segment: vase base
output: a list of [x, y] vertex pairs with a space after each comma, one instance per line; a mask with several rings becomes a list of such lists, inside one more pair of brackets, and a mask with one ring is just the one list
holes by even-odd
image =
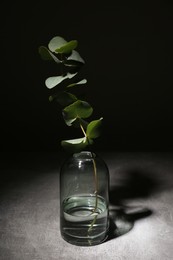
[[86, 195], [81, 195], [69, 197], [63, 201], [63, 208], [64, 210], [61, 215], [61, 234], [64, 239], [70, 243], [82, 246], [87, 246], [94, 245], [102, 243], [106, 239], [107, 235], [108, 227], [108, 210], [105, 201], [101, 196], [92, 195], [88, 195], [84, 194]]
[[71, 237], [66, 234], [61, 234], [62, 238], [67, 242], [74, 245], [79, 246], [85, 247], [89, 246], [93, 246], [98, 245], [103, 243], [107, 240], [108, 236], [108, 231], [106, 232], [107, 234], [105, 235], [102, 234], [102, 238], [100, 237], [96, 239], [86, 238], [77, 238]]

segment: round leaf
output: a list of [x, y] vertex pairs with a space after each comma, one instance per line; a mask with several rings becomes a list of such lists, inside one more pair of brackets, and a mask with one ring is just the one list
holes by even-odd
[[85, 63], [85, 62], [78, 52], [75, 50], [73, 50], [71, 55], [66, 59], [69, 61], [76, 61], [81, 63]]
[[90, 116], [92, 114], [93, 110], [89, 103], [84, 101], [78, 100], [76, 101], [72, 104], [68, 106], [65, 109], [64, 107], [63, 113], [64, 119], [65, 121], [70, 119], [79, 118], [86, 118]]
[[70, 79], [76, 75], [76, 73], [72, 74], [71, 73], [67, 73], [67, 75], [63, 76], [53, 76], [46, 79], [45, 84], [47, 87], [47, 88], [51, 89], [55, 87], [55, 86], [59, 84], [66, 79]]
[[45, 60], [53, 60], [57, 63], [58, 63], [62, 62], [52, 53], [45, 47], [44, 46], [40, 46], [39, 49], [39, 53], [42, 59]]
[[89, 144], [86, 137], [82, 137], [84, 138], [80, 138], [69, 140], [65, 140], [61, 141], [61, 144], [63, 148], [69, 152], [76, 153], [74, 152], [79, 152], [85, 149]]
[[74, 83], [73, 83], [67, 86], [67, 88], [73, 87], [77, 85], [82, 85], [87, 83], [87, 81], [88, 80], [84, 79], [78, 82]]
[[71, 40], [73, 41], [68, 42], [62, 46], [56, 49], [55, 50], [56, 53], [60, 53], [63, 54], [61, 53], [67, 54], [71, 53], [73, 49], [75, 49], [77, 47], [78, 43], [76, 40]]
[[98, 119], [100, 120], [94, 120], [89, 123], [87, 127], [86, 134], [88, 137], [89, 138], [93, 139], [99, 137], [100, 135], [101, 130], [100, 132], [100, 130], [102, 122], [101, 122], [103, 118]]
[[39, 50], [39, 53], [42, 59], [45, 60], [52, 60], [52, 56], [51, 56], [49, 51], [46, 47], [42, 46], [40, 46], [38, 52]]
[[73, 119], [64, 119], [66, 124], [68, 125], [66, 126], [70, 126], [74, 125], [74, 124], [77, 119], [75, 118], [71, 118]]
[[77, 99], [78, 98], [74, 95], [70, 93], [63, 91], [61, 92], [60, 92], [56, 94], [49, 97], [50, 102], [51, 101], [55, 99], [59, 104], [63, 106], [67, 106], [76, 101]]
[[52, 52], [56, 52], [54, 51], [58, 48], [60, 48], [68, 42], [63, 38], [59, 36], [55, 36], [57, 37], [52, 38], [49, 43], [48, 46], [48, 47]]

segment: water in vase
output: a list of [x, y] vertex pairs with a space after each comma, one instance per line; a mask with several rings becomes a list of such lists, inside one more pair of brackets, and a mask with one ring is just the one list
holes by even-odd
[[80, 195], [76, 196], [72, 196], [67, 198], [63, 201], [61, 216], [61, 232], [64, 239], [73, 244], [84, 246], [93, 245], [98, 244], [106, 239], [108, 227], [108, 210], [107, 205], [105, 201], [101, 196], [91, 195]]

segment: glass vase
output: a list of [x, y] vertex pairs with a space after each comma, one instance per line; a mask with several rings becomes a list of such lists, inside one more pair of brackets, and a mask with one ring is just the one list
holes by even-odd
[[109, 225], [109, 213], [108, 209], [109, 203], [109, 173], [108, 168], [104, 160], [94, 153], [87, 151], [82, 151], [82, 152], [73, 154], [67, 159], [65, 161], [61, 167], [60, 176], [60, 225], [61, 235], [63, 239], [72, 244], [82, 246], [90, 246], [102, 243], [107, 238]]

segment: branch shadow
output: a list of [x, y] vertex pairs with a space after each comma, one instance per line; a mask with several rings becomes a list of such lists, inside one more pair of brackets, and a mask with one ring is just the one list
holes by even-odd
[[[155, 193], [161, 190], [161, 183], [152, 174], [152, 172], [142, 171], [141, 169], [133, 168], [135, 169], [126, 170], [122, 172], [119, 176], [117, 180], [114, 180], [113, 185], [110, 188], [109, 198], [110, 202], [109, 217], [109, 232], [107, 240], [111, 240], [127, 233], [133, 228], [136, 221], [150, 216], [154, 213], [152, 209], [146, 207], [138, 206], [128, 206], [129, 202], [135, 202], [135, 204], [139, 203], [140, 198], [141, 199], [145, 200]], [[118, 182], [115, 186], [114, 182]]]

